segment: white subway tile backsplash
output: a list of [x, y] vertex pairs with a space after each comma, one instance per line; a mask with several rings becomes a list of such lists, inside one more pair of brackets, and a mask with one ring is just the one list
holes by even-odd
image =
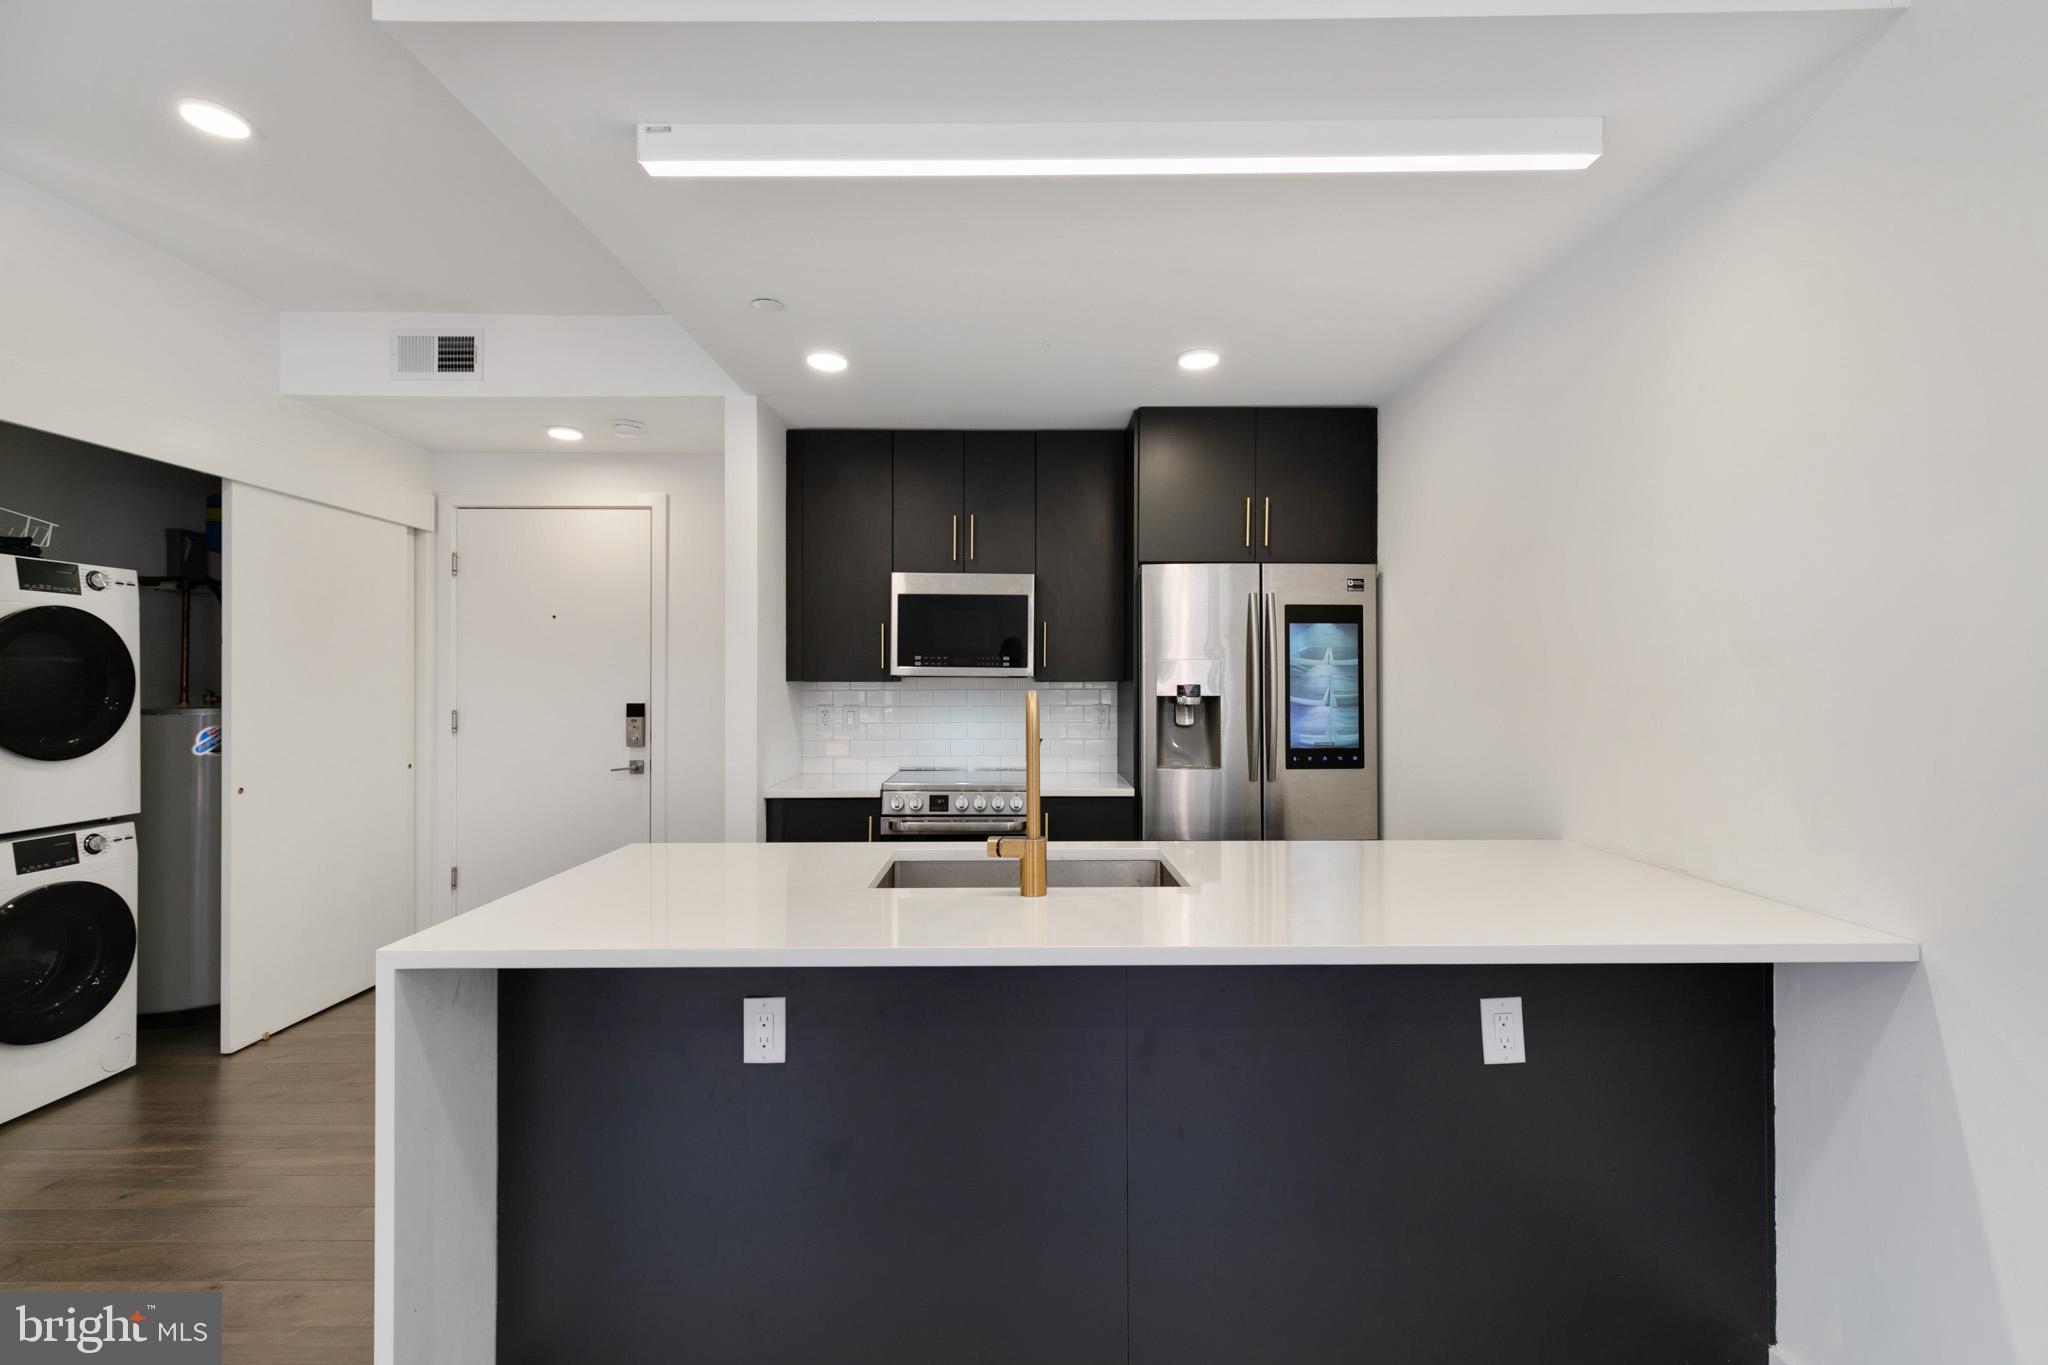
[[807, 684], [801, 697], [803, 771], [880, 778], [904, 766], [1018, 767], [1023, 761], [1023, 693], [1033, 685], [1040, 691], [1043, 771], [1072, 775], [1115, 772], [1117, 729], [1113, 683], [1022, 683], [932, 678], [883, 685]]

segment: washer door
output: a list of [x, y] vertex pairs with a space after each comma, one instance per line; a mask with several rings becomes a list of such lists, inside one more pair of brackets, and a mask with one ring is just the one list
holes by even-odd
[[130, 650], [117, 632], [100, 617], [72, 607], [38, 605], [0, 619], [0, 717], [0, 746], [29, 759], [53, 761], [75, 758], [98, 749], [117, 734], [134, 706], [137, 676]]
[[94, 882], [66, 882], [40, 886], [0, 905], [0, 1044], [33, 1045], [63, 1037], [91, 1021], [115, 998], [133, 966], [137, 939], [134, 916], [119, 894]]

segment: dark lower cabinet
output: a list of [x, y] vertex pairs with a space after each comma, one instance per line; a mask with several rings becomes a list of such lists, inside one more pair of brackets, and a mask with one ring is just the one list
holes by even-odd
[[1130, 592], [1129, 513], [1130, 460], [1127, 435], [1112, 431], [1039, 432], [1036, 441], [1036, 605], [1039, 618], [1035, 677], [1049, 681], [1119, 681], [1128, 668], [1127, 612]]
[[[806, 798], [773, 798], [766, 800], [766, 829], [768, 842], [854, 842], [872, 840], [880, 807], [878, 799]], [[1135, 798], [1045, 797], [1042, 804], [1050, 838], [1071, 840], [1118, 840], [1138, 838]], [[916, 841], [905, 841], [906, 846], [917, 847]]]
[[[1390, 1361], [1408, 1365], [1640, 1365], [1650, 1361], [1758, 1365], [1774, 1334], [1770, 968], [1752, 966], [1135, 969], [1130, 972], [1130, 1286], [1133, 1365], [1341, 1365]], [[1479, 1000], [1492, 995], [1524, 998], [1528, 1064], [1482, 1066]]]
[[1042, 812], [1045, 818], [1047, 837], [1054, 840], [1128, 840], [1139, 838], [1136, 799], [1131, 797], [1046, 797], [1042, 799]]
[[[1123, 977], [1116, 971], [908, 969], [512, 971], [500, 976], [498, 1362], [828, 1362], [832, 1365], [1126, 1365]], [[740, 1000], [757, 994], [787, 998], [787, 1061], [779, 1066], [740, 1064]]]
[[892, 555], [892, 438], [888, 431], [806, 430], [789, 433], [788, 506], [787, 672], [791, 680], [874, 681], [887, 679], [886, 639]]
[[[1773, 1334], [1772, 975], [1766, 966], [531, 969], [499, 973], [497, 1358], [500, 1362], [645, 1361], [1129, 1365], [1761, 1365]], [[742, 998], [786, 997], [789, 1059], [781, 1066], [742, 1065], [737, 1038]], [[1529, 1062], [1483, 1066], [1479, 1000], [1523, 997]]]
[[880, 810], [879, 799], [807, 798], [768, 799], [766, 803], [766, 836], [768, 842], [850, 842], [871, 840], [874, 834], [873, 823]]

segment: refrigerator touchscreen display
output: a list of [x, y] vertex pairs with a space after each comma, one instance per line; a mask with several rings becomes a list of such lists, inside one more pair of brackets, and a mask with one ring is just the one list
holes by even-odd
[[1286, 766], [1290, 768], [1363, 768], [1363, 728], [1361, 674], [1364, 624], [1362, 609], [1353, 606], [1289, 605], [1285, 609], [1287, 669]]

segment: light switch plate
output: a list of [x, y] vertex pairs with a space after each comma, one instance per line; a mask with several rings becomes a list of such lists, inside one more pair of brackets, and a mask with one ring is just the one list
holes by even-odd
[[743, 1000], [743, 1061], [747, 1064], [783, 1064], [786, 1056], [786, 999], [782, 997], [756, 997]]
[[1526, 1060], [1521, 997], [1483, 998], [1481, 1006], [1484, 1063], [1489, 1065], [1523, 1064]]

